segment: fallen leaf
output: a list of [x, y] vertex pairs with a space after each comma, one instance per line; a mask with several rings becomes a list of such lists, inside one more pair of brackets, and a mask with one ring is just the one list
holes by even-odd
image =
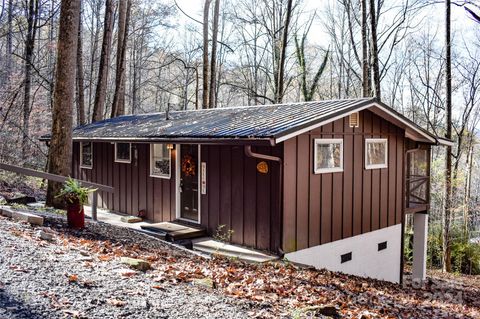
[[97, 258], [101, 261], [108, 261], [112, 260], [112, 257], [107, 255], [101, 255]]
[[154, 289], [162, 290], [166, 290], [165, 289], [163, 286], [157, 285], [155, 285], [151, 287]]
[[78, 276], [75, 274], [70, 275], [68, 276], [68, 280], [70, 283], [77, 282], [78, 280]]

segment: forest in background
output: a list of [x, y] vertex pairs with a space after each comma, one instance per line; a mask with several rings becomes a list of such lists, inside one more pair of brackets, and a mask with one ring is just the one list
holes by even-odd
[[[107, 0], [81, 0], [75, 60], [65, 71], [75, 76], [75, 104], [71, 113], [74, 126], [120, 115], [164, 111], [168, 108], [176, 110], [372, 96], [376, 96], [421, 126], [438, 135], [450, 137], [456, 143], [450, 152], [450, 166], [445, 147], [435, 147], [432, 158], [432, 201], [430, 219], [429, 264], [435, 267], [445, 267], [445, 247], [450, 247], [449, 270], [471, 273], [480, 272], [480, 251], [472, 242], [480, 237], [480, 188], [478, 132], [480, 118], [479, 105], [480, 37], [479, 6], [471, 1], [452, 1], [451, 46], [446, 46], [446, 5], [442, 2], [423, 0], [327, 0], [317, 7], [309, 0], [202, 0], [199, 12], [192, 15], [185, 1]], [[43, 169], [47, 167], [48, 149], [38, 137], [51, 133], [60, 19], [60, 0], [1, 0], [0, 6], [0, 161]], [[447, 168], [451, 167], [451, 187], [445, 186]], [[451, 71], [451, 95], [445, 80]], [[451, 52], [451, 63], [446, 59], [448, 47]]]

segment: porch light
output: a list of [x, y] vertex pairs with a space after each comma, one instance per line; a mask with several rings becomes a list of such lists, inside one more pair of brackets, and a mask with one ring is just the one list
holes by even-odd
[[172, 144], [167, 144], [167, 149], [171, 150], [174, 149], [174, 145]]

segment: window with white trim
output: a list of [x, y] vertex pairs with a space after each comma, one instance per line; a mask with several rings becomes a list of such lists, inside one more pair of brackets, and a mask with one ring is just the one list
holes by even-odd
[[168, 148], [168, 144], [151, 144], [150, 153], [150, 176], [154, 177], [165, 178], [169, 179], [171, 175], [171, 149]]
[[131, 163], [131, 144], [129, 143], [115, 143], [115, 162], [124, 163]]
[[90, 142], [80, 142], [80, 167], [84, 169], [92, 169], [93, 167], [93, 144]]
[[388, 139], [384, 138], [366, 138], [365, 141], [365, 168], [369, 169], [388, 168]]
[[315, 174], [337, 172], [343, 172], [343, 139], [314, 139], [314, 170]]

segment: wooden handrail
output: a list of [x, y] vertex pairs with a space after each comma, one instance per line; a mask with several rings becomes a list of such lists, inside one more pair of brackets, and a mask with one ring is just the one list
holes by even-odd
[[[36, 177], [62, 183], [68, 180], [68, 177], [53, 174], [35, 170], [18, 166], [8, 164], [0, 163], [0, 169], [1, 169], [29, 176]], [[94, 188], [98, 190], [103, 191], [110, 193], [114, 193], [114, 188], [110, 186], [95, 183], [79, 180], [77, 180], [82, 186], [87, 187]]]
[[[63, 183], [68, 180], [68, 177], [63, 176], [44, 172], [31, 169], [27, 168], [4, 163], [0, 163], [0, 169], [24, 175], [46, 179], [52, 181]], [[89, 182], [76, 179], [78, 183], [85, 187], [95, 188], [96, 189], [93, 193], [92, 200], [92, 219], [96, 221], [97, 219], [97, 192], [98, 190], [110, 193], [114, 193], [114, 188], [110, 186]]]

